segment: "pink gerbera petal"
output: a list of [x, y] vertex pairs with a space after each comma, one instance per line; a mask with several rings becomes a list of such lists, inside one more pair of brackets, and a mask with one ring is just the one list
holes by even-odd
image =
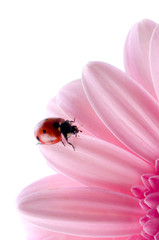
[[150, 72], [149, 59], [149, 47], [150, 41], [153, 31], [155, 28], [157, 24], [154, 22], [150, 20], [143, 20], [143, 21], [136, 23], [131, 29], [127, 37], [125, 45], [124, 57], [125, 69], [128, 74], [133, 78], [139, 82], [143, 87], [155, 97], [157, 97], [156, 96], [153, 85]]
[[75, 188], [64, 187], [66, 188], [57, 188], [53, 186], [42, 191], [37, 191], [33, 194], [29, 194], [19, 201], [19, 210], [24, 220], [29, 222], [39, 227], [49, 230], [62, 233], [80, 236], [95, 237], [117, 237], [135, 234], [139, 233], [141, 231], [141, 227], [138, 222], [143, 213], [140, 208], [136, 199], [127, 195], [112, 192], [108, 192], [102, 189], [82, 187]]
[[69, 118], [67, 114], [63, 111], [57, 103], [56, 98], [54, 98], [50, 100], [47, 106], [47, 117], [62, 118], [67, 119]]
[[53, 186], [57, 188], [62, 187], [80, 187], [84, 186], [84, 185], [78, 182], [64, 176], [60, 174], [56, 174], [49, 176], [35, 182], [23, 189], [19, 195], [17, 199], [17, 201], [24, 198], [29, 194], [35, 193], [37, 191], [41, 191], [47, 189], [51, 189], [52, 187]]
[[98, 237], [89, 237], [75, 236], [62, 233], [56, 232], [42, 228], [24, 221], [26, 234], [25, 235], [27, 240], [134, 240], [138, 238], [135, 235], [133, 238], [123, 237], [104, 238]]
[[56, 98], [56, 100], [59, 106], [69, 115], [70, 119], [75, 119], [77, 123], [77, 124], [82, 125], [81, 127], [85, 129], [93, 135], [107, 141], [126, 149], [126, 148], [109, 130], [102, 122], [96, 114], [92, 107], [91, 106], [84, 92], [82, 85], [81, 80], [77, 80], [71, 82], [63, 87], [59, 92]]
[[155, 192], [150, 194], [145, 198], [145, 202], [149, 207], [154, 209], [157, 208], [159, 199], [159, 192]]
[[139, 85], [134, 81], [126, 76], [123, 72], [112, 66], [105, 63], [99, 62], [92, 62], [85, 67], [83, 74], [83, 83], [85, 91], [93, 108], [94, 108], [99, 116], [117, 137], [132, 150], [140, 156], [149, 161], [153, 163], [155, 162], [159, 155], [159, 106], [155, 100]]
[[148, 234], [152, 236], [156, 235], [159, 231], [159, 217], [157, 218], [153, 217], [155, 218], [152, 218], [145, 223], [143, 227], [144, 231]]
[[153, 33], [150, 44], [150, 64], [152, 77], [153, 81], [156, 94], [158, 99], [159, 99], [159, 27], [156, 27], [156, 28]]
[[93, 137], [82, 135], [80, 138], [73, 138], [73, 136], [71, 140], [75, 147], [75, 151], [73, 151], [72, 147], [64, 147], [61, 143], [54, 145], [40, 145], [40, 150], [47, 160], [50, 166], [56, 170], [88, 186], [95, 186], [122, 192], [130, 193], [131, 188], [132, 184], [137, 185], [141, 183], [141, 175], [144, 173], [153, 171], [154, 169], [151, 165], [130, 153], [114, 145]]
[[[64, 177], [65, 176], [58, 174], [54, 174], [56, 175], [49, 176], [35, 182], [30, 185], [23, 190], [19, 195], [17, 201], [21, 204], [24, 200], [26, 198], [30, 196], [28, 195], [36, 194], [39, 192], [47, 190], [48, 191], [53, 191], [57, 189], [64, 188], [72, 187], [73, 188], [82, 187], [83, 185], [68, 178]], [[47, 229], [28, 222], [22, 214], [22, 219], [25, 226], [26, 234], [26, 239], [29, 240], [51, 240], [55, 239], [72, 240], [85, 240], [86, 238], [85, 237], [75, 236], [70, 235], [58, 232], [54, 232], [52, 229], [50, 230]], [[122, 237], [118, 238], [102, 238], [103, 240], [125, 240], [128, 238], [126, 237]], [[91, 237], [92, 238], [87, 237], [87, 239], [88, 240], [100, 240], [101, 238]]]

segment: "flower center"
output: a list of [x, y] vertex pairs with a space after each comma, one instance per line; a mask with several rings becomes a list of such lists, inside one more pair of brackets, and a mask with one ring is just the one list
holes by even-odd
[[158, 240], [159, 238], [159, 160], [156, 160], [155, 165], [155, 173], [153, 174], [148, 174], [142, 175], [142, 179], [143, 185], [137, 186], [132, 187], [132, 192], [134, 196], [140, 199], [139, 202], [140, 206], [141, 206], [145, 213], [145, 216], [141, 217], [139, 221], [142, 226], [143, 226], [143, 230], [140, 234], [146, 239], [153, 239]]

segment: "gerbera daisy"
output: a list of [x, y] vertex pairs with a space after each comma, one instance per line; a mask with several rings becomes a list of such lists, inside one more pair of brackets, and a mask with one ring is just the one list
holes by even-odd
[[159, 239], [159, 130], [159, 106], [158, 102], [159, 92], [159, 28], [157, 24], [149, 20], [143, 20], [132, 27], [126, 40], [124, 54], [125, 72], [103, 62], [91, 62], [84, 68], [81, 80], [74, 81], [63, 87], [55, 98], [48, 104], [48, 117], [61, 117], [65, 119], [76, 119], [77, 124], [83, 131], [78, 138], [72, 136], [70, 140], [75, 147], [75, 152], [70, 145], [65, 147], [60, 143], [53, 145], [39, 145], [40, 149], [49, 164], [58, 174], [43, 179], [29, 186], [21, 192], [18, 198], [18, 205], [22, 218], [28, 229], [28, 239], [44, 239], [50, 240], [57, 239], [78, 240], [86, 239], [93, 240], [102, 239]]

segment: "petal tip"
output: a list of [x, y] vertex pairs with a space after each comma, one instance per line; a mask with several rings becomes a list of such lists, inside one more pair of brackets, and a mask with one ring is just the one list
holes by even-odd
[[97, 62], [91, 61], [90, 61], [84, 66], [83, 71], [84, 72], [90, 69], [94, 68], [94, 66], [95, 66]]

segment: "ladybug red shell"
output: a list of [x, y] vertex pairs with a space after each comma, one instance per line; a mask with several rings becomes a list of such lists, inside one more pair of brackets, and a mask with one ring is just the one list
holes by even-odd
[[68, 144], [69, 144], [73, 147], [74, 151], [75, 149], [72, 143], [68, 142], [68, 138], [72, 136], [70, 135], [74, 135], [77, 136], [77, 133], [82, 131], [78, 129], [77, 126], [71, 124], [76, 121], [73, 121], [65, 120], [61, 118], [48, 118], [39, 122], [35, 128], [34, 133], [34, 134], [38, 141], [42, 144], [54, 144], [59, 142], [60, 141], [64, 144], [62, 140], [62, 134], [66, 140]]

